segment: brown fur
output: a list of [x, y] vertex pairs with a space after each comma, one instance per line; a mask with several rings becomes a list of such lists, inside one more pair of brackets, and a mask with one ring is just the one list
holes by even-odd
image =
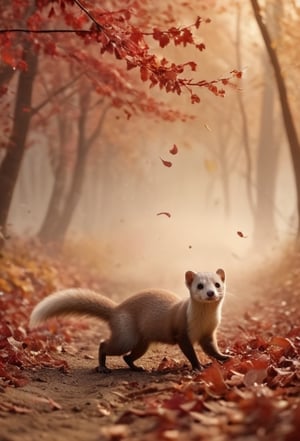
[[[200, 364], [193, 347], [194, 343], [198, 342], [207, 354], [219, 360], [224, 360], [228, 357], [220, 353], [216, 341], [215, 334], [220, 318], [220, 313], [224, 292], [225, 273], [200, 273], [196, 274], [190, 271], [186, 275], [186, 282], [191, 294], [190, 298], [182, 300], [169, 291], [153, 289], [143, 291], [118, 304], [107, 298], [90, 290], [80, 289], [69, 289], [57, 292], [47, 297], [35, 307], [31, 315], [30, 326], [34, 326], [43, 321], [55, 316], [71, 314], [95, 316], [107, 322], [111, 331], [110, 338], [101, 343], [99, 349], [99, 371], [108, 372], [106, 365], [106, 355], [124, 355], [124, 359], [131, 369], [138, 370], [142, 369], [134, 364], [135, 360], [139, 358], [145, 353], [152, 342], [158, 342], [170, 344], [178, 344], [184, 354], [190, 362], [193, 369], [200, 369]], [[199, 280], [207, 283], [209, 295], [212, 296], [212, 290], [216, 291], [212, 302], [208, 299], [198, 299], [197, 287]], [[211, 283], [211, 279], [216, 277], [218, 285], [222, 285], [217, 291]], [[207, 295], [202, 293], [202, 297]]]

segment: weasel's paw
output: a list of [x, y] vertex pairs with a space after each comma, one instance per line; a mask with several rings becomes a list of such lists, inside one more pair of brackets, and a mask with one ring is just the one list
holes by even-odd
[[141, 366], [136, 366], [132, 360], [131, 359], [130, 355], [125, 355], [123, 358], [126, 363], [127, 363], [131, 370], [136, 371], [144, 371], [144, 368]]
[[199, 365], [195, 366], [192, 367], [192, 371], [196, 373], [201, 372], [203, 369], [203, 365], [202, 367], [199, 363]]
[[96, 368], [96, 372], [101, 373], [108, 374], [112, 372], [111, 369], [110, 369], [105, 366], [99, 366]]
[[129, 368], [134, 371], [141, 372], [145, 371], [145, 370], [142, 366], [138, 366], [134, 365]]

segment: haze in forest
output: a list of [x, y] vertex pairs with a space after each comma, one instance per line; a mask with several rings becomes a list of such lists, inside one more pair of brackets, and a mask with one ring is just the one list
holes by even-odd
[[[207, 50], [196, 55], [189, 49], [181, 53], [175, 48], [169, 49], [169, 56], [188, 59], [196, 56], [201, 59], [201, 68], [197, 75], [206, 79], [221, 77], [233, 69], [241, 69], [244, 75], [235, 88], [228, 88], [224, 98], [217, 97], [207, 90], [200, 91], [201, 103], [192, 105], [187, 97], [176, 97], [153, 91], [154, 96], [194, 118], [184, 121], [167, 122], [145, 116], [132, 116], [128, 119], [121, 109], [109, 109], [97, 140], [89, 153], [83, 190], [67, 234], [68, 240], [82, 244], [73, 250], [94, 253], [94, 264], [118, 278], [122, 278], [135, 287], [159, 285], [182, 292], [184, 288], [183, 275], [187, 269], [202, 271], [224, 267], [233, 278], [248, 271], [250, 262], [259, 265], [266, 258], [270, 258], [295, 237], [297, 230], [296, 192], [294, 175], [273, 70], [249, 2], [210, 2], [203, 13], [213, 21], [200, 29], [200, 33]], [[11, 234], [36, 235], [44, 219], [54, 183], [53, 168], [59, 141], [42, 130], [36, 130], [27, 149], [20, 173], [9, 218]], [[289, 89], [289, 98], [295, 120], [299, 112], [299, 88], [296, 81], [300, 66], [295, 61], [297, 48], [292, 44], [300, 11], [290, 27], [280, 17], [292, 19], [286, 3], [267, 1], [267, 19]], [[65, 136], [65, 146], [71, 171], [75, 128], [68, 123]], [[95, 108], [93, 119], [99, 118], [101, 109]], [[179, 152], [173, 156], [170, 152], [175, 143]], [[166, 167], [161, 159], [172, 162], [172, 167]]]

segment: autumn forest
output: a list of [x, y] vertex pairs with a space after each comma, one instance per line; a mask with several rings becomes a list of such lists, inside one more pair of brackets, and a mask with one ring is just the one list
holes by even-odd
[[[0, 425], [5, 441], [65, 439], [69, 435], [75, 440], [251, 440], [297, 441], [300, 431], [300, 336], [299, 313], [300, 269], [300, 147], [299, 116], [300, 2], [296, 0], [212, 0], [170, 1], [142, 0], [0, 0]], [[130, 372], [119, 357], [113, 358], [114, 373], [104, 374], [95, 371], [99, 343], [107, 334], [107, 325], [96, 319], [58, 318], [30, 330], [29, 319], [33, 306], [54, 291], [74, 287], [96, 290], [118, 303], [137, 291], [155, 287], [173, 291], [181, 298], [188, 295], [185, 271], [213, 272], [218, 268], [225, 268], [227, 291], [217, 340], [230, 359], [224, 362], [213, 360], [196, 347], [203, 370], [192, 372], [179, 348], [157, 343], [141, 359], [146, 372]]]

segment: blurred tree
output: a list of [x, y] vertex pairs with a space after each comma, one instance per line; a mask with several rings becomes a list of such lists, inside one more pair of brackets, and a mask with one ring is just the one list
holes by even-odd
[[[136, 105], [141, 96], [136, 82], [128, 82], [129, 75], [126, 71], [136, 70], [141, 81], [149, 84], [150, 88], [158, 87], [163, 91], [180, 95], [183, 91], [188, 93], [192, 103], [198, 103], [201, 99], [195, 92], [195, 88], [206, 88], [219, 97], [225, 94], [224, 88], [233, 78], [242, 76], [240, 72], [234, 70], [225, 78], [209, 81], [190, 78], [188, 72], [197, 70], [197, 63], [193, 60], [178, 64], [168, 60], [159, 53], [162, 49], [170, 44], [184, 47], [191, 46], [201, 53], [206, 47], [195, 38], [195, 33], [205, 20], [197, 16], [191, 25], [178, 27], [174, 15], [174, 7], [156, 2], [155, 6], [160, 10], [160, 14], [153, 15], [154, 4], [147, 0], [135, 2], [135, 9], [129, 8], [127, 0], [114, 0], [97, 2], [90, 0], [66, 0], [62, 1], [44, 0], [12, 0], [8, 6], [6, 0], [0, 0], [0, 55], [3, 65], [0, 70], [1, 95], [7, 94], [7, 85], [14, 77], [18, 77], [18, 87], [15, 103], [15, 111], [10, 139], [6, 143], [4, 156], [0, 170], [0, 186], [2, 194], [0, 205], [0, 225], [4, 232], [14, 189], [25, 150], [30, 121], [38, 112], [39, 106], [34, 107], [31, 98], [40, 92], [40, 79], [43, 69], [47, 68], [47, 80], [53, 83], [59, 69], [60, 76], [65, 76], [67, 65], [71, 65], [74, 77], [81, 71], [93, 91], [101, 96], [109, 96], [112, 106], [122, 106], [129, 118], [137, 109], [166, 118], [173, 119], [183, 116], [178, 112], [162, 110], [159, 102], [147, 98], [145, 92], [142, 105]], [[119, 77], [119, 84], [123, 88], [131, 89], [131, 97], [136, 96], [137, 100], [119, 98], [119, 89], [111, 87], [111, 78]], [[79, 128], [77, 133], [84, 145], [89, 138], [81, 139], [87, 116], [82, 113], [78, 120]], [[150, 45], [150, 38], [158, 44], [159, 49], [155, 52]], [[78, 158], [86, 154], [78, 141]], [[70, 194], [69, 206], [76, 205], [75, 198]], [[81, 166], [77, 161], [77, 169], [78, 176], [82, 173]], [[116, 62], [111, 63], [107, 61], [109, 56], [113, 56]], [[37, 59], [41, 68], [37, 71]], [[120, 68], [115, 67], [123, 60]], [[97, 74], [102, 83], [97, 82]], [[131, 75], [135, 81], [137, 76]], [[84, 102], [79, 100], [80, 106]], [[183, 8], [189, 7], [186, 3]]]
[[[283, 119], [289, 146], [293, 167], [295, 179], [297, 200], [296, 202], [298, 218], [297, 235], [297, 243], [300, 244], [300, 144], [295, 122], [290, 102], [288, 88], [286, 79], [283, 73], [283, 67], [280, 62], [280, 58], [275, 44], [270, 31], [265, 20], [265, 16], [264, 9], [261, 8], [257, 0], [251, 0], [251, 3], [255, 17], [263, 38], [273, 68], [281, 105]], [[294, 14], [294, 23], [298, 23], [298, 30], [299, 28], [299, 13]], [[293, 1], [288, 3], [288, 8], [297, 8]], [[286, 3], [282, 3], [281, 7], [284, 11], [284, 6], [287, 7]], [[292, 25], [293, 19], [291, 18], [288, 24]]]
[[[275, 220], [276, 194], [276, 185], [279, 167], [280, 138], [276, 132], [278, 125], [276, 122], [276, 87], [274, 90], [274, 77], [272, 67], [269, 60], [262, 53], [262, 63], [264, 67], [264, 78], [260, 119], [260, 124], [258, 140], [257, 165], [256, 202], [254, 217], [254, 247], [259, 250], [266, 244], [268, 245], [276, 240], [276, 224]], [[280, 2], [270, 4], [266, 11], [266, 24], [269, 29], [272, 29], [273, 41], [280, 39], [280, 18], [283, 13]]]

